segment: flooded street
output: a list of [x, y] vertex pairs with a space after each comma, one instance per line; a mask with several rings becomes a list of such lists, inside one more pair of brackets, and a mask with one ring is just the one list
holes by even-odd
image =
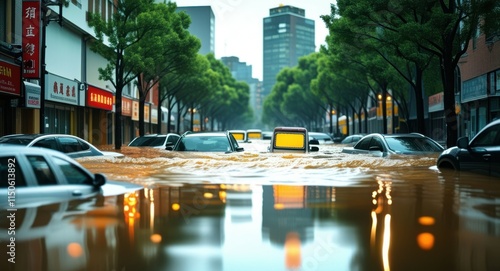
[[[171, 152], [163, 150], [124, 147], [121, 151], [127, 156], [121, 159], [99, 158], [83, 158], [77, 160], [89, 170], [106, 174], [108, 179], [134, 182], [144, 186], [144, 190], [120, 196], [93, 198], [27, 209], [18, 214], [18, 235], [25, 238], [16, 242], [16, 265], [7, 265], [3, 257], [0, 270], [232, 270], [500, 270], [500, 180], [467, 173], [441, 172], [435, 167], [436, 157], [403, 156], [386, 158], [343, 154], [340, 145], [320, 145], [319, 153], [301, 154], [266, 153], [267, 141], [240, 144], [246, 149], [243, 153], [224, 154]], [[9, 245], [2, 238], [2, 247]]]

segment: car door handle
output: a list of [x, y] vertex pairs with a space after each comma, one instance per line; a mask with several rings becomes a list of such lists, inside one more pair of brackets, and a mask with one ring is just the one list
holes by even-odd
[[79, 190], [74, 190], [72, 193], [73, 196], [82, 196], [82, 192]]
[[491, 154], [485, 154], [482, 156], [484, 160], [488, 161], [491, 157]]

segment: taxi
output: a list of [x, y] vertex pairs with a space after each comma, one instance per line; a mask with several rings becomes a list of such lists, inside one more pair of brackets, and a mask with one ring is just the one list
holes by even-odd
[[269, 148], [269, 152], [288, 152], [301, 153], [316, 152], [320, 149], [316, 146], [309, 146], [312, 145], [318, 145], [319, 143], [316, 139], [309, 140], [309, 137], [307, 129], [302, 127], [276, 127], [273, 132]]

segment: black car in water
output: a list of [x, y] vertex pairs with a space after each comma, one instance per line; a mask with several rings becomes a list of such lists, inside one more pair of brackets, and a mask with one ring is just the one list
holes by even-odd
[[239, 146], [238, 142], [232, 134], [228, 131], [221, 131], [217, 132], [185, 132], [174, 146], [167, 146], [166, 150], [179, 151], [204, 152], [223, 152], [225, 153], [240, 152], [244, 151], [244, 148]]
[[492, 122], [487, 125], [476, 135], [469, 141], [469, 137], [462, 137], [457, 140], [457, 146], [449, 148], [442, 152], [437, 161], [437, 167], [440, 169], [452, 169], [462, 171], [469, 171], [487, 175], [500, 177], [500, 119]]

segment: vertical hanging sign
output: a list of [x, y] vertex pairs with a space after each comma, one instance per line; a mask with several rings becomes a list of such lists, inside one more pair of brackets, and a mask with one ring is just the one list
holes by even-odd
[[23, 64], [23, 78], [40, 78], [40, 30], [41, 18], [40, 1], [28, 1], [24, 0], [22, 4], [22, 28]]

